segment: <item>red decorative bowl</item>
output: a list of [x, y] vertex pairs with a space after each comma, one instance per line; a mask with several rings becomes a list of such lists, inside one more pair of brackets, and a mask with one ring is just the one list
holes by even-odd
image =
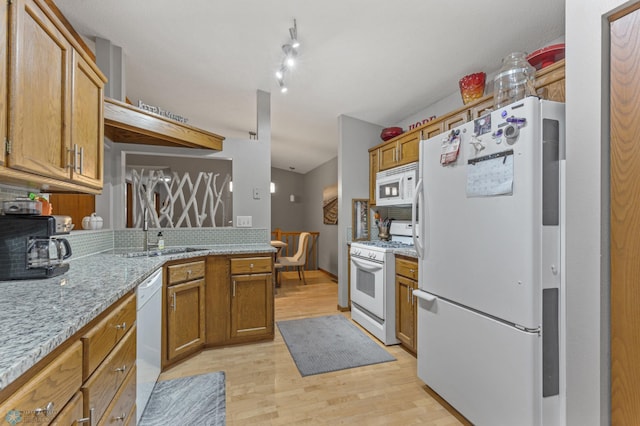
[[526, 57], [529, 63], [538, 70], [550, 65], [564, 58], [565, 56], [565, 44], [563, 43], [561, 44], [551, 45], [535, 51]]
[[382, 141], [386, 141], [395, 137], [403, 133], [403, 129], [400, 127], [390, 127], [382, 130], [381, 135], [380, 134]]

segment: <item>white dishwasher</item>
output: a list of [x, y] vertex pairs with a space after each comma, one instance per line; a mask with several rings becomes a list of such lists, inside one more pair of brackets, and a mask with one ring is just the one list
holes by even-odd
[[139, 422], [161, 370], [161, 309], [162, 269], [160, 268], [137, 287], [137, 367], [136, 388], [137, 422]]

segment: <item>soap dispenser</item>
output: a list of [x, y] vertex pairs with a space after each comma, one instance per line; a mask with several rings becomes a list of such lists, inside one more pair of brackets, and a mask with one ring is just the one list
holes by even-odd
[[159, 251], [164, 249], [164, 240], [162, 232], [158, 232], [157, 237], [157, 243]]

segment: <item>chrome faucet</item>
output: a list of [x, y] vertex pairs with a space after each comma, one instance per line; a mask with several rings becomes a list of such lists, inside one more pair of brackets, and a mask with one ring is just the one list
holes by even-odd
[[143, 247], [143, 251], [146, 251], [148, 255], [148, 253], [150, 248], [158, 248], [158, 243], [153, 243], [149, 242], [148, 222], [147, 215], [147, 208], [144, 209], [143, 225], [142, 229], [144, 233]]

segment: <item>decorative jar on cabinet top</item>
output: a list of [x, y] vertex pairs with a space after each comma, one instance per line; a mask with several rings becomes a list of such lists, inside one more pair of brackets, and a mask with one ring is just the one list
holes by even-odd
[[522, 52], [512, 52], [503, 59], [501, 68], [494, 79], [494, 108], [499, 108], [505, 106], [525, 97], [535, 95], [535, 89], [534, 85], [535, 79], [535, 68], [531, 66], [526, 58], [526, 54]]

